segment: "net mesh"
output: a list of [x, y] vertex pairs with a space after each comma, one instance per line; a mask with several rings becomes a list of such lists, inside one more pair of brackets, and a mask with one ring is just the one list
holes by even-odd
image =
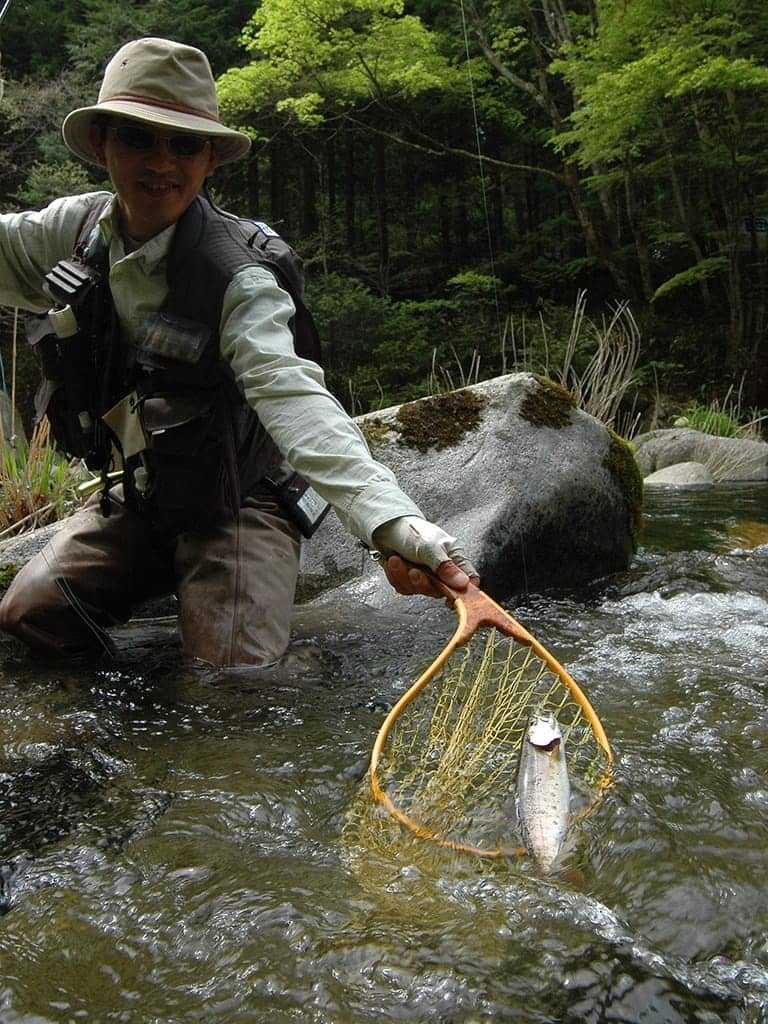
[[[516, 829], [515, 791], [519, 757], [528, 720], [534, 712], [552, 711], [561, 727], [571, 783], [571, 807], [573, 817], [586, 814], [610, 782], [610, 759], [597, 739], [584, 711], [558, 675], [528, 647], [518, 644], [495, 629], [478, 631], [466, 645], [456, 650], [437, 674], [396, 718], [380, 755], [377, 773], [378, 783], [397, 809], [412, 819], [420, 839], [429, 839], [441, 845], [497, 856], [518, 852], [520, 844]], [[370, 785], [366, 785], [349, 812], [345, 833], [346, 841], [368, 847], [391, 843], [399, 831], [401, 843], [406, 830], [373, 800]]]

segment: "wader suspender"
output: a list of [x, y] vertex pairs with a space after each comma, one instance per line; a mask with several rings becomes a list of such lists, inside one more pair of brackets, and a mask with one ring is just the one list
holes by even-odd
[[56, 439], [69, 453], [83, 459], [90, 470], [100, 471], [103, 485], [101, 508], [105, 517], [110, 514], [108, 473], [112, 460], [112, 448], [109, 435], [99, 417], [91, 413], [106, 408], [114, 366], [114, 312], [108, 290], [108, 254], [97, 223], [108, 203], [109, 199], [94, 207], [84, 219], [73, 256], [58, 262], [45, 277], [44, 290], [53, 303], [46, 317], [30, 326], [30, 341], [35, 345], [43, 367], [44, 379], [41, 390], [48, 393], [45, 408], [37, 410], [38, 414], [47, 413]]

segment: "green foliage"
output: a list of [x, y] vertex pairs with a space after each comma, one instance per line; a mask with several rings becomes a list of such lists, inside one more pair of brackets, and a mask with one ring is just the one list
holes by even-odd
[[291, 0], [263, 0], [241, 35], [252, 62], [244, 68], [231, 68], [219, 81], [221, 107], [233, 118], [259, 122], [277, 114], [303, 129], [314, 128], [343, 111], [360, 110], [370, 104], [406, 104], [425, 94], [443, 94], [452, 90], [466, 91], [466, 81], [440, 51], [438, 38], [416, 16], [404, 14], [402, 0], [319, 0], [309, 5], [297, 4]]
[[[63, 195], [73, 195], [93, 191], [95, 187], [90, 174], [83, 168], [72, 161], [54, 164], [34, 163], [29, 169], [25, 180], [14, 197], [20, 208], [29, 209], [38, 209], [47, 205], [54, 199]], [[111, 188], [107, 180], [100, 187]]]
[[431, 391], [435, 372], [441, 368], [461, 382], [462, 369], [469, 366], [478, 347], [484, 354], [483, 376], [488, 377], [501, 366], [493, 280], [485, 274], [460, 274], [446, 284], [445, 296], [421, 301], [409, 300], [399, 302], [375, 295], [358, 281], [333, 274], [312, 280], [308, 290], [308, 300], [315, 315], [322, 338], [327, 379], [330, 387], [351, 411], [358, 413], [418, 397]]
[[688, 428], [700, 431], [709, 434], [725, 437], [736, 437], [742, 435], [743, 429], [730, 413], [718, 407], [717, 403], [704, 404], [695, 402], [687, 407], [682, 418]]
[[707, 403], [695, 400], [687, 405], [678, 423], [702, 432], [724, 437], [738, 437], [756, 440], [760, 438], [760, 427], [768, 418], [765, 410], [761, 413], [754, 408], [745, 413], [742, 406], [743, 381], [735, 395], [733, 386], [729, 388], [723, 400], [713, 399]]
[[668, 295], [677, 289], [697, 284], [727, 269], [729, 261], [726, 255], [705, 258], [695, 265], [680, 272], [660, 285], [656, 290], [652, 298], [654, 302]]
[[[660, 122], [688, 113], [695, 102], [699, 113], [720, 123], [737, 94], [768, 91], [768, 70], [753, 58], [734, 55], [734, 41], [738, 37], [744, 43], [744, 31], [736, 14], [724, 16], [690, 15], [681, 11], [680, 18], [641, 18], [638, 25], [636, 12], [606, 4], [599, 39], [583, 39], [551, 67], [573, 87], [580, 101], [570, 119], [571, 128], [559, 133], [553, 141], [558, 150], [575, 149], [579, 163], [588, 168], [602, 161], [623, 161], [628, 154], [637, 155], [658, 145]], [[633, 34], [624, 22], [628, 17], [641, 29], [632, 45]], [[618, 33], [622, 45], [613, 49], [605, 43]], [[702, 108], [700, 102], [711, 99], [716, 101], [710, 108]], [[621, 19], [621, 25], [611, 24], [614, 16]], [[648, 11], [653, 4], [636, 5]], [[657, 11], [666, 6], [659, 2]]]
[[80, 0], [60, 0], [53, 5], [47, 0], [26, 0], [22, 3], [12, 2], [2, 23], [1, 36], [3, 59], [6, 72], [16, 79], [28, 74], [39, 75], [54, 75], [61, 69], [65, 58], [66, 43], [79, 19], [80, 11]]
[[200, 3], [195, 0], [134, 0], [130, 3], [118, 4], [110, 0], [60, 0], [54, 5], [48, 0], [26, 0], [12, 3], [2, 24], [2, 51], [7, 70], [13, 78], [54, 76], [66, 70], [73, 70], [90, 76], [93, 85], [107, 60], [119, 46], [131, 39], [144, 35], [162, 35], [198, 46], [207, 53], [215, 70], [222, 70], [236, 58], [238, 33], [242, 25], [253, 9], [253, 4], [244, 0], [220, 0], [215, 4]]
[[477, 299], [485, 300], [496, 295], [501, 283], [495, 276], [483, 274], [473, 270], [460, 272], [448, 280], [447, 284], [457, 295], [461, 299], [471, 302]]
[[[677, 397], [746, 370], [756, 405], [760, 367], [768, 366], [768, 337], [762, 327], [768, 307], [768, 269], [761, 236], [746, 229], [768, 213], [767, 125], [763, 113], [768, 85], [768, 6], [755, 0], [568, 0], [543, 6], [530, 0], [485, 0], [481, 6], [418, 0], [225, 0], [215, 5], [189, 0], [141, 0], [121, 6], [106, 0], [64, 0], [55, 6], [32, 0], [13, 4], [3, 25], [6, 89], [0, 108], [0, 189], [5, 209], [42, 206], [55, 195], [103, 187], [103, 173], [68, 158], [59, 128], [66, 111], [94, 99], [104, 62], [128, 38], [144, 34], [169, 35], [205, 48], [217, 73], [222, 116], [256, 140], [249, 160], [216, 173], [221, 205], [272, 222], [304, 255], [309, 273], [309, 300], [321, 323], [329, 383], [354, 412], [419, 397], [450, 379], [457, 383], [526, 365], [553, 374], [566, 356], [574, 295], [586, 288], [595, 320], [628, 298], [642, 328], [641, 367], [674, 365]], [[595, 351], [587, 331], [569, 355], [574, 373], [583, 377]], [[9, 345], [7, 324], [0, 324], [3, 346]]]

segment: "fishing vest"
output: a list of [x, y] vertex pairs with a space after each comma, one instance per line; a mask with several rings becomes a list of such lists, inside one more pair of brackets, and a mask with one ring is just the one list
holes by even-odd
[[[27, 334], [41, 364], [43, 379], [36, 398], [36, 417], [47, 415], [58, 446], [69, 455], [83, 458], [91, 469], [101, 472], [104, 483], [102, 510], [109, 515], [108, 487], [120, 469], [126, 501], [162, 528], [174, 532], [205, 528], [238, 511], [243, 498], [265, 481], [289, 504], [307, 487], [283, 462], [280, 452], [245, 399], [227, 361], [220, 356], [218, 331], [224, 295], [235, 273], [250, 266], [267, 266], [293, 299], [296, 310], [291, 326], [299, 355], [319, 359], [317, 332], [303, 301], [299, 258], [285, 242], [263, 225], [234, 218], [198, 196], [179, 220], [167, 259], [168, 294], [162, 309], [150, 315], [134, 346], [122, 343], [108, 282], [108, 251], [97, 222], [106, 206], [99, 206], [87, 215], [72, 257], [57, 264], [46, 278], [46, 290], [56, 304], [46, 316], [31, 318]], [[298, 521], [307, 536], [312, 531]]]

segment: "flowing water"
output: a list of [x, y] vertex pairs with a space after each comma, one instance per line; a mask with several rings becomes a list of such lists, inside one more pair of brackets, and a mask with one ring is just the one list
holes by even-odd
[[579, 834], [574, 856], [582, 881], [540, 877], [523, 861], [490, 865], [467, 856], [445, 855], [437, 870], [424, 868], [408, 838], [391, 856], [348, 854], [342, 827], [361, 789], [366, 759], [383, 714], [453, 631], [453, 617], [440, 602], [404, 601], [386, 611], [369, 611], [351, 598], [297, 610], [295, 639], [285, 665], [268, 673], [208, 671], [182, 666], [172, 622], [140, 622], [119, 635], [120, 657], [109, 663], [56, 667], [34, 665], [6, 640], [0, 646], [0, 1024], [63, 1022], [238, 1022], [344, 1024], [389, 1021], [434, 1022], [768, 1022], [768, 486], [754, 485], [650, 495], [641, 549], [629, 572], [572, 593], [532, 597], [516, 606], [515, 615], [565, 663], [593, 700], [615, 748], [618, 765], [614, 786]]

